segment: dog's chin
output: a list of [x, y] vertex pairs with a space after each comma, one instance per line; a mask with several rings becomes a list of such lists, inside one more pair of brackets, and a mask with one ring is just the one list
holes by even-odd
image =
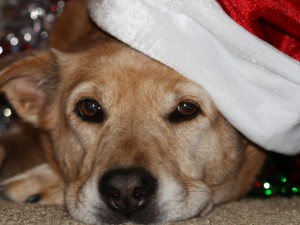
[[144, 207], [133, 213], [124, 213], [116, 211], [107, 206], [101, 197], [98, 190], [97, 179], [87, 181], [84, 185], [74, 182], [69, 185], [66, 190], [66, 207], [72, 217], [79, 221], [90, 224], [117, 224], [129, 222], [140, 224], [144, 224], [165, 222], [185, 220], [201, 215], [205, 215], [212, 209], [212, 196], [208, 187], [201, 182], [195, 182], [187, 186], [176, 182], [171, 179], [166, 180], [162, 179], [160, 180], [165, 182], [160, 184], [154, 198]]

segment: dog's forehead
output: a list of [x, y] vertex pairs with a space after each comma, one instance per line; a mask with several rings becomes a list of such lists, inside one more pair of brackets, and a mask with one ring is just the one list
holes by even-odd
[[111, 102], [114, 98], [128, 98], [138, 100], [144, 100], [149, 102], [149, 100], [156, 101], [172, 102], [182, 98], [206, 98], [206, 93], [199, 85], [192, 82], [180, 74], [168, 67], [126, 46], [120, 45], [110, 49], [100, 48], [94, 48], [76, 55], [71, 61], [72, 67], [66, 79], [73, 82], [70, 89], [71, 96], [80, 95], [84, 94], [88, 96], [91, 92], [101, 95], [105, 99], [110, 99]]
[[63, 72], [67, 73], [64, 79], [67, 82], [62, 82], [68, 87], [62, 87], [66, 90], [68, 102], [75, 102], [82, 98], [94, 98], [98, 100], [108, 108], [113, 105], [131, 107], [135, 107], [138, 105], [146, 105], [154, 110], [160, 107], [161, 112], [165, 113], [176, 106], [181, 101], [187, 99], [207, 105], [211, 107], [210, 99], [202, 87], [186, 78], [172, 69], [134, 50], [123, 44], [115, 43], [109, 45], [100, 45], [82, 52], [74, 54], [67, 60], [67, 65]]

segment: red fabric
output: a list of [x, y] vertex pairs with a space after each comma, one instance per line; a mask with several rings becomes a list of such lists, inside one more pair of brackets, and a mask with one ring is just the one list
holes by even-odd
[[300, 0], [218, 0], [221, 5], [227, 14], [238, 23], [246, 29], [260, 38], [269, 43], [281, 51], [299, 61], [300, 61]]

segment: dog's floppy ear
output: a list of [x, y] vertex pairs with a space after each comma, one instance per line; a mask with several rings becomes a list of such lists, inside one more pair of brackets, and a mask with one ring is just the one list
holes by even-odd
[[4, 93], [19, 115], [22, 118], [26, 121], [31, 123], [36, 126], [38, 123], [39, 112], [47, 100], [49, 94], [55, 86], [58, 81], [58, 77], [55, 54], [50, 50], [43, 50], [36, 52], [31, 52], [23, 54], [13, 55], [3, 59], [0, 62], [0, 91]]

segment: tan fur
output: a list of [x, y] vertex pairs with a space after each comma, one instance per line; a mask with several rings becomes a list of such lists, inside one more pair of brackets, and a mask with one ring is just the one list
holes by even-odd
[[[5, 179], [30, 168], [38, 165], [45, 162], [44, 156], [41, 150], [40, 136], [35, 129], [26, 124], [24, 124], [19, 122], [10, 127], [9, 131], [1, 135], [0, 140], [0, 153], [3, 157], [2, 160], [2, 164], [0, 176], [0, 182]], [[1, 161], [0, 164], [1, 167]]]
[[[11, 201], [20, 202], [26, 202], [29, 197], [33, 196], [38, 193], [41, 199], [39, 202], [41, 204], [63, 204], [63, 193], [64, 195], [63, 189], [64, 187], [62, 182], [53, 171], [47, 164], [42, 164], [31, 169], [27, 170], [21, 174], [5, 180], [2, 184], [9, 192], [4, 197]], [[15, 194], [9, 195], [10, 192]]]
[[[64, 181], [66, 185], [65, 203], [70, 213], [74, 218], [88, 223], [125, 222], [116, 219], [114, 213], [108, 209], [99, 196], [97, 186], [100, 178], [108, 171], [115, 168], [144, 167], [157, 179], [159, 184], [153, 205], [154, 215], [144, 215], [145, 221], [154, 222], [181, 220], [208, 213], [213, 205], [238, 198], [249, 191], [262, 164], [264, 157], [262, 151], [247, 140], [229, 124], [219, 112], [207, 93], [200, 85], [196, 84], [169, 68], [115, 40], [95, 28], [91, 28], [86, 39], [75, 46], [76, 51], [53, 38], [51, 42], [62, 50], [68, 50], [68, 54], [55, 50], [43, 51], [13, 63], [0, 73], [0, 85], [22, 118], [43, 130], [43, 146], [47, 154], [47, 160], [53, 169]], [[89, 123], [80, 119], [74, 111], [77, 102], [85, 98], [92, 98], [98, 101], [105, 114], [105, 120], [100, 123]], [[202, 113], [194, 119], [177, 124], [171, 123], [167, 116], [174, 111], [179, 103], [185, 100], [195, 102], [201, 107]], [[78, 30], [73, 28], [74, 37], [83, 37]], [[94, 27], [90, 20], [83, 20], [89, 23], [86, 27]], [[54, 29], [53, 33], [59, 37], [59, 31]], [[67, 8], [65, 16], [71, 12]], [[78, 43], [75, 38], [70, 42]], [[141, 219], [134, 222], [143, 222]], [[56, 29], [62, 25], [58, 24]]]

